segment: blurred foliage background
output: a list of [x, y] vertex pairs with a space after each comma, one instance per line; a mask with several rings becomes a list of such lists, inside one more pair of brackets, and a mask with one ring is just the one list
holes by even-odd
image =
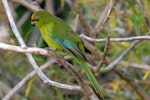
[[[105, 24], [100, 34], [95, 38], [105, 38], [109, 36], [112, 38], [126, 37], [146, 35], [149, 31], [149, 27], [146, 21], [147, 21], [143, 15], [137, 2], [139, 0], [117, 0], [110, 15], [108, 20]], [[30, 72], [33, 70], [26, 57], [25, 54], [11, 51], [0, 50], [0, 96], [1, 98], [12, 88]], [[130, 75], [141, 87], [145, 92], [145, 93], [150, 95], [150, 79], [148, 75], [146, 77], [145, 74], [150, 70], [150, 44], [149, 40], [144, 40], [133, 49], [121, 62], [119, 67], [124, 71]], [[87, 97], [84, 96], [79, 92], [63, 90], [55, 87], [46, 86], [37, 76], [28, 81], [28, 82], [25, 86], [21, 88], [17, 95], [16, 94], [11, 100], [87, 100]], [[16, 22], [18, 28], [24, 40], [29, 47], [39, 47], [44, 48], [48, 46], [42, 39], [38, 30], [30, 24], [30, 17], [33, 12], [26, 7], [16, 2], [18, 0], [10, 0], [10, 6]], [[130, 87], [127, 82], [126, 82], [112, 71], [102, 74], [100, 78], [100, 82], [107, 94], [105, 100], [142, 100], [135, 90]], [[32, 4], [38, 3], [40, 7], [48, 11], [49, 11], [49, 7], [53, 6], [53, 13], [57, 16], [63, 19], [67, 24], [73, 28], [74, 26], [76, 14], [75, 10], [74, 10], [70, 0], [55, 0], [50, 4], [48, 4], [47, 0], [25, 0]], [[104, 9], [109, 2], [109, 0], [77, 0], [78, 4], [83, 15], [87, 23], [93, 27], [95, 26]], [[20, 45], [11, 30], [7, 17], [5, 13], [5, 9], [1, 6], [0, 9], [0, 42], [16, 45]], [[62, 65], [55, 64], [43, 71], [52, 80], [63, 83], [70, 84], [77, 84], [68, 72]], [[111, 42], [107, 56], [111, 61], [112, 61], [118, 57], [132, 42]], [[50, 60], [47, 57], [33, 54], [34, 57], [39, 66], [43, 65], [46, 61]], [[141, 0], [141, 4], [142, 4], [144, 8], [144, 12], [150, 17], [150, 11], [149, 13], [150, 5], [150, 0]], [[96, 46], [102, 53], [105, 46], [105, 43], [96, 43]], [[86, 81], [88, 83], [87, 79], [85, 77], [81, 68], [76, 67], [76, 69], [79, 73]], [[79, 22], [78, 29], [78, 34], [85, 33], [82, 27]], [[145, 66], [145, 65], [149, 67], [144, 68], [141, 66]], [[2, 6], [4, 4], [0, 1]], [[141, 68], [137, 68], [138, 65]]]

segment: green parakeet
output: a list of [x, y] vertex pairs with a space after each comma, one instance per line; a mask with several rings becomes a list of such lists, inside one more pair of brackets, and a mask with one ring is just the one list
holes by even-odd
[[31, 23], [38, 27], [41, 33], [41, 35], [46, 42], [50, 48], [54, 49], [54, 52], [59, 55], [64, 56], [69, 55], [73, 57], [77, 62], [78, 63], [83, 67], [88, 78], [92, 84], [96, 92], [100, 94], [100, 95], [104, 94], [102, 92], [102, 90], [98, 82], [95, 78], [88, 65], [85, 59], [85, 52], [82, 40], [80, 38], [64, 21], [60, 19], [55, 16], [54, 16], [47, 12], [42, 10], [43, 11], [37, 11], [32, 14], [31, 19]]

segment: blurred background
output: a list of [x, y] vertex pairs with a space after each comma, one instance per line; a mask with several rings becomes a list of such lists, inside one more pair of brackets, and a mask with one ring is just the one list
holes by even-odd
[[[70, 27], [74, 28], [77, 26], [76, 31], [80, 34], [87, 34], [80, 22], [75, 26], [76, 18], [77, 14], [74, 8], [72, 0], [13, 0], [9, 0], [9, 4], [14, 18], [17, 26], [27, 46], [32, 47], [39, 47], [44, 48], [48, 45], [43, 41], [37, 28], [32, 26], [30, 20], [31, 15], [35, 8], [42, 8], [60, 18], [64, 20]], [[136, 36], [146, 35], [149, 31], [150, 26], [149, 21], [150, 11], [149, 13], [150, 5], [150, 0], [115, 0], [114, 6], [113, 6], [110, 14], [103, 26], [103, 27], [94, 38], [107, 38], [108, 36], [111, 38], [123, 38], [127, 37]], [[129, 75], [133, 80], [146, 93], [144, 94], [150, 95], [150, 80], [149, 76], [150, 62], [150, 44], [149, 40], [143, 40], [130, 51], [119, 64], [117, 67]], [[11, 51], [0, 50], [0, 98], [2, 98], [19, 82], [29, 73], [34, 70], [33, 69], [26, 57], [24, 53], [20, 53]], [[65, 90], [54, 87], [48, 86], [42, 82], [40, 78], [36, 76], [34, 76], [15, 94], [11, 100], [87, 100], [87, 97], [82, 94], [81, 92]], [[106, 97], [105, 100], [147, 100], [142, 98], [136, 91], [130, 84], [121, 77], [119, 77], [113, 70], [102, 74], [98, 77], [101, 85], [104, 89], [106, 93]], [[82, 14], [87, 24], [93, 29], [96, 25], [103, 12], [110, 0], [76, 0]], [[2, 1], [0, 0], [0, 42], [19, 46], [19, 44], [11, 29]], [[53, 64], [43, 71], [51, 80], [67, 84], [77, 85], [77, 83], [72, 77], [68, 71], [62, 66], [58, 64]], [[123, 51], [131, 45], [132, 41], [128, 42], [111, 42], [107, 53], [107, 57], [112, 61], [116, 59]], [[48, 57], [34, 54], [32, 55], [39, 66], [50, 60]], [[83, 70], [79, 67], [75, 67], [76, 71], [80, 74], [87, 84], [89, 84], [89, 82], [86, 78]], [[94, 45], [100, 52], [104, 52], [105, 42], [101, 43], [94, 43]], [[91, 64], [96, 64], [100, 61], [93, 58], [94, 63]], [[106, 63], [102, 66], [105, 67]], [[23, 3], [26, 2], [27, 4]]]

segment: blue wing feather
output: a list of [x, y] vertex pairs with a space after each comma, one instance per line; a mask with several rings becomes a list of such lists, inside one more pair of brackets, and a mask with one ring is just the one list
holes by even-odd
[[77, 46], [75, 45], [78, 45], [73, 42], [69, 40], [66, 40], [56, 37], [53, 33], [52, 36], [55, 40], [66, 48], [71, 52], [73, 52], [71, 53], [75, 55], [74, 56], [80, 55], [79, 56], [84, 59], [85, 59], [84, 55], [76, 48]]
[[73, 43], [71, 41], [62, 39], [57, 37], [54, 35], [52, 35], [53, 38], [62, 45], [66, 47], [67, 48], [72, 49], [70, 48], [74, 48], [73, 45]]

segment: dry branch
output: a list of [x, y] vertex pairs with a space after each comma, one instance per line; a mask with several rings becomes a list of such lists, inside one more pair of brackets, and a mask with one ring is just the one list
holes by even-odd
[[[137, 40], [149, 40], [150, 38], [150, 36], [146, 35], [148, 36], [137, 36], [133, 37], [121, 38], [110, 38], [110, 42], [127, 42]], [[108, 40], [106, 39], [95, 39], [87, 36], [83, 34], [81, 34], [80, 37], [92, 42], [105, 42]]]
[[103, 56], [102, 57], [100, 61], [96, 67], [94, 67], [94, 71], [96, 75], [97, 74], [98, 76], [99, 72], [99, 71], [102, 66], [105, 62], [106, 57], [110, 43], [110, 38], [108, 36], [104, 50]]
[[33, 5], [30, 1], [30, 3], [25, 0], [12, 0], [12, 1], [20, 4], [21, 5], [22, 5], [28, 9], [32, 11], [37, 11], [41, 8], [37, 5], [39, 4]]
[[134, 41], [124, 52], [123, 51], [121, 55], [120, 53], [120, 56], [112, 62], [106, 67], [105, 68], [101, 68], [100, 72], [107, 72], [115, 68], [116, 66], [125, 56], [126, 55], [139, 43], [142, 41], [139, 40]]
[[82, 13], [81, 12], [76, 0], [71, 0], [75, 10], [78, 15], [79, 15], [79, 19], [85, 31], [88, 36], [93, 36], [94, 35], [93, 32], [95, 32], [91, 30], [91, 28], [87, 23], [84, 18]]
[[110, 0], [106, 7], [105, 8], [98, 21], [95, 27], [95, 36], [96, 34], [97, 33], [103, 29], [104, 27], [104, 25], [109, 18], [110, 12], [111, 14], [112, 9], [115, 4], [117, 0]]

